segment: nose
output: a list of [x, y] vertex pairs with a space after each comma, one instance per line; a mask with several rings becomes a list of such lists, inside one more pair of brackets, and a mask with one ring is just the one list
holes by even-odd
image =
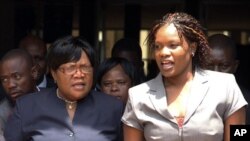
[[7, 86], [9, 89], [14, 88], [17, 86], [15, 81], [13, 79], [9, 79], [8, 84], [7, 82]]
[[160, 54], [162, 57], [169, 56], [171, 53], [170, 49], [166, 46], [165, 46], [160, 50]]
[[115, 83], [113, 83], [111, 87], [111, 91], [117, 91], [119, 89], [117, 84]]

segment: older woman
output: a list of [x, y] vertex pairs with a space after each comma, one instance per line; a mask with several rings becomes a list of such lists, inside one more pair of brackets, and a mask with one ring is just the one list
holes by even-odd
[[93, 48], [85, 41], [77, 37], [76, 38], [69, 36], [58, 40], [49, 48], [48, 57], [48, 66], [53, 77], [58, 87], [57, 89], [52, 88], [45, 91], [26, 96], [17, 100], [15, 110], [7, 124], [7, 127], [5, 131], [5, 137], [7, 141], [26, 141], [30, 140], [35, 141], [67, 141], [71, 140], [78, 141], [116, 141], [120, 140], [121, 134], [121, 118], [123, 110], [123, 103], [113, 97], [96, 91], [92, 91], [93, 81], [93, 74], [96, 63], [95, 62], [95, 54]]
[[123, 58], [122, 58], [112, 57], [114, 58], [109, 58], [103, 61], [100, 65], [98, 69], [97, 78], [97, 85], [101, 91], [105, 93], [116, 97], [124, 102], [124, 105], [127, 101], [128, 93], [128, 89], [136, 84], [137, 80], [135, 69], [132, 63], [127, 60]]

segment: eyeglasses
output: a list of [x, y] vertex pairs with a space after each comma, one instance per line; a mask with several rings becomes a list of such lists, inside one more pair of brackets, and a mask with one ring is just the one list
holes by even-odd
[[85, 74], [90, 73], [93, 71], [93, 67], [91, 66], [81, 65], [83, 66], [78, 67], [75, 65], [69, 65], [71, 66], [59, 67], [59, 70], [68, 75], [72, 75], [76, 73], [79, 68], [79, 70], [80, 72]]

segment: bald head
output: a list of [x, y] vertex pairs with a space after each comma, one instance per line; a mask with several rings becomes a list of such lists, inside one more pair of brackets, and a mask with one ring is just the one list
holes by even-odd
[[209, 37], [208, 38], [209, 45], [211, 49], [215, 49], [228, 50], [228, 53], [230, 53], [230, 56], [234, 59], [238, 58], [237, 57], [237, 50], [236, 45], [233, 39], [228, 36], [227, 36], [223, 34], [215, 34]]
[[13, 49], [9, 51], [1, 58], [1, 63], [5, 62], [9, 60], [18, 59], [24, 60], [26, 65], [27, 65], [27, 67], [31, 68], [34, 64], [32, 57], [26, 50], [22, 49]]
[[140, 74], [143, 80], [145, 76], [144, 71], [144, 63], [142, 59], [142, 50], [140, 45], [136, 40], [129, 38], [123, 38], [119, 40], [114, 44], [114, 45], [111, 52], [111, 56], [113, 57], [117, 57], [124, 58], [131, 62], [134, 66], [139, 74]]
[[40, 37], [32, 35], [28, 35], [26, 36], [20, 41], [19, 46], [21, 48], [26, 49], [31, 47], [29, 46], [35, 46], [46, 52], [46, 45], [45, 43]]
[[208, 38], [208, 42], [211, 49], [207, 60], [208, 62], [207, 70], [208, 69], [222, 72], [231, 73], [235, 73], [237, 69], [239, 61], [237, 59], [237, 50], [236, 45], [233, 39], [225, 35], [221, 34], [217, 34], [213, 35]]
[[19, 48], [21, 48], [27, 50], [31, 55], [34, 61], [34, 63], [38, 64], [39, 68], [38, 69], [38, 75], [37, 84], [40, 84], [43, 80], [45, 73], [46, 75], [47, 70], [46, 57], [46, 53], [47, 51], [45, 42], [39, 37], [37, 36], [32, 35], [28, 35], [22, 39], [19, 44]]

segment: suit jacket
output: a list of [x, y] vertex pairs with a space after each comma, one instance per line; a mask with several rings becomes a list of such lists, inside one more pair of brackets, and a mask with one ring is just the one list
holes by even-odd
[[51, 76], [49, 75], [44, 75], [42, 82], [40, 82], [37, 86], [40, 88], [56, 88], [57, 86], [55, 82]]
[[8, 101], [6, 97], [5, 99], [1, 100], [0, 103], [0, 141], [5, 141], [4, 136], [3, 138], [3, 133], [5, 125], [7, 121], [9, 115], [10, 115], [13, 108], [14, 107], [10, 104], [9, 99]]
[[223, 122], [232, 114], [239, 109], [247, 104], [232, 74], [228, 74], [210, 71], [196, 71], [193, 80], [190, 95], [186, 107], [186, 114], [184, 120], [183, 127], [179, 129], [176, 119], [171, 114], [168, 109], [167, 99], [165, 90], [162, 79], [162, 75], [160, 74], [154, 79], [142, 84], [129, 89], [129, 97], [122, 120], [124, 124], [143, 131], [145, 139], [148, 141], [166, 141], [164, 140], [175, 141], [183, 140], [188, 141], [223, 141], [224, 126]]
[[33, 94], [26, 95], [17, 100], [15, 109], [13, 114], [8, 121], [4, 134], [6, 141], [77, 141], [119, 141], [121, 136], [121, 118], [123, 111], [123, 106], [122, 102], [113, 97], [96, 91], [92, 91], [82, 100], [78, 101], [76, 110], [73, 121], [70, 120], [67, 112], [65, 106], [65, 102], [60, 99], [56, 96], [56, 88], [52, 88], [47, 90]]
[[2, 132], [4, 128], [8, 118], [11, 114], [12, 112], [13, 107], [7, 98], [6, 98], [1, 101], [0, 102], [0, 129]]

